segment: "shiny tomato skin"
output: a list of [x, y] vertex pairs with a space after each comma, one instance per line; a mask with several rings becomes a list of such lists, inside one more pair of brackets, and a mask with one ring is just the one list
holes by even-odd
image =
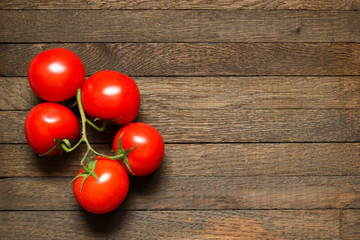
[[[121, 140], [122, 145], [125, 150], [129, 149], [136, 145], [136, 146], [130, 153], [127, 157], [129, 162], [130, 167], [135, 176], [144, 176], [149, 174], [155, 171], [160, 165], [162, 161], [164, 154], [164, 142], [162, 137], [160, 133], [153, 127], [145, 123], [137, 122], [125, 126], [120, 129], [115, 136], [113, 142], [113, 151], [119, 150], [118, 142], [119, 136], [123, 133]], [[131, 173], [125, 165], [126, 170], [130, 175]]]
[[[89, 212], [97, 214], [102, 214], [110, 212], [116, 209], [123, 201], [128, 193], [129, 185], [129, 177], [119, 161], [115, 160], [111, 160], [103, 157], [100, 157], [96, 165], [95, 173], [100, 181], [96, 180], [94, 176], [89, 176], [85, 181], [81, 190], [81, 184], [84, 177], [77, 178], [73, 183], [73, 192], [76, 199], [83, 208]], [[82, 168], [77, 175], [84, 172]]]
[[135, 119], [139, 111], [140, 105], [140, 92], [134, 80], [123, 74], [115, 71], [103, 70], [92, 75], [85, 83], [82, 89], [82, 101], [84, 109], [88, 116], [111, 120], [121, 125], [130, 123]]
[[[45, 102], [37, 105], [29, 112], [26, 118], [24, 128], [27, 141], [31, 148], [36, 152], [40, 154], [44, 154], [57, 144], [53, 141], [56, 139], [61, 139], [76, 140], [79, 134], [79, 121], [71, 110], [61, 104]], [[49, 156], [57, 154], [58, 150], [57, 149], [47, 155]]]
[[30, 86], [36, 95], [45, 101], [56, 102], [63, 101], [75, 96], [77, 92], [77, 89], [81, 88], [85, 81], [85, 68], [80, 58], [76, 54], [69, 50], [62, 48], [55, 48], [53, 49], [45, 50], [34, 57], [29, 66], [28, 71], [28, 78]]

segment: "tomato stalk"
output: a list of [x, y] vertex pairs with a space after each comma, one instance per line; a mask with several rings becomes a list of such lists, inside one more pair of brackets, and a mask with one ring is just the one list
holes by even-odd
[[74, 148], [68, 149], [66, 145], [61, 145], [65, 151], [69, 150], [71, 151], [75, 149], [80, 143], [84, 142], [87, 146], [87, 151], [80, 164], [83, 166], [86, 156], [89, 152], [90, 151], [96, 155], [100, 156], [105, 157], [112, 160], [124, 158], [126, 154], [122, 153], [118, 154], [114, 156], [105, 155], [96, 151], [96, 150], [92, 148], [87, 138], [86, 129], [86, 123], [87, 123], [99, 131], [103, 131], [105, 128], [107, 124], [107, 120], [103, 120], [103, 124], [100, 128], [98, 127], [86, 118], [85, 112], [82, 104], [81, 97], [81, 89], [78, 89], [77, 94], [77, 98], [78, 106], [80, 114], [82, 127], [82, 136], [78, 143], [73, 147]]
[[[94, 128], [98, 131], [104, 131], [107, 125], [108, 120], [101, 120], [103, 121], [100, 127], [97, 126], [86, 117], [84, 109], [82, 104], [81, 97], [81, 89], [78, 89], [76, 97], [81, 119], [81, 124], [82, 128], [81, 137], [73, 147], [68, 139], [55, 139], [56, 145], [46, 153], [39, 155], [44, 156], [53, 151], [57, 148], [61, 151], [64, 151], [68, 153], [76, 149], [81, 143], [85, 143], [87, 147], [86, 152], [81, 160], [80, 165], [83, 166], [86, 159], [89, 153], [91, 152], [95, 155], [104, 157], [113, 160], [122, 160], [129, 169], [128, 162], [126, 156], [130, 153], [133, 148], [127, 150], [117, 151], [114, 156], [107, 155], [100, 153], [93, 148], [90, 144], [87, 138], [87, 134], [86, 125], [87, 124]], [[97, 117], [95, 121], [99, 120]]]
[[[81, 89], [78, 89], [76, 97], [81, 119], [81, 137], [75, 145], [72, 145], [68, 139], [55, 139], [56, 145], [46, 153], [41, 156], [46, 155], [58, 148], [60, 153], [66, 152], [68, 153], [74, 151], [81, 143], [85, 143], [87, 148], [85, 153], [80, 162], [81, 167], [83, 168], [84, 172], [73, 179], [73, 181], [78, 178], [82, 176], [84, 177], [81, 187], [86, 179], [90, 176], [94, 176], [97, 180], [98, 178], [94, 172], [98, 158], [103, 157], [112, 160], [121, 160], [123, 167], [125, 164], [131, 173], [132, 173], [127, 156], [136, 146], [126, 150], [124, 150], [121, 144], [121, 135], [119, 141], [120, 150], [115, 151], [113, 156], [103, 154], [98, 152], [91, 146], [89, 141], [87, 137], [87, 132], [86, 125], [89, 125], [98, 131], [104, 131], [107, 125], [108, 120], [103, 120], [102, 125], [99, 127], [97, 126], [86, 117], [85, 111], [82, 104], [81, 97]], [[94, 121], [100, 120], [98, 117]]]
[[[108, 123], [108, 120], [104, 119], [102, 121], [102, 126], [100, 127], [97, 126], [92, 122], [90, 120], [86, 119], [86, 123], [93, 127], [96, 130], [102, 132], [104, 131]], [[96, 118], [94, 121], [101, 120], [98, 118]]]
[[[86, 152], [81, 160], [80, 164], [84, 171], [84, 172], [76, 176], [73, 181], [80, 177], [84, 177], [81, 184], [80, 193], [82, 189], [83, 184], [88, 177], [91, 176], [95, 177], [98, 180], [95, 170], [96, 164], [100, 156], [113, 160], [122, 160], [123, 165], [125, 164], [132, 173], [126, 156], [136, 147], [126, 150], [125, 151], [122, 147], [122, 151], [117, 151], [114, 156], [105, 155], [96, 151], [96, 150], [92, 148], [87, 138], [86, 129], [86, 124], [88, 124], [94, 128], [99, 131], [104, 131], [108, 120], [103, 120], [103, 124], [100, 128], [87, 119], [85, 113], [82, 103], [81, 98], [81, 89], [78, 89], [77, 94], [78, 109], [79, 109], [81, 119], [82, 131], [80, 140], [72, 148], [69, 140], [62, 140], [59, 145], [67, 152], [71, 152], [75, 149], [83, 142], [86, 144], [87, 148]], [[85, 161], [90, 152], [91, 155], [85, 164]], [[120, 136], [119, 141], [120, 141]]]

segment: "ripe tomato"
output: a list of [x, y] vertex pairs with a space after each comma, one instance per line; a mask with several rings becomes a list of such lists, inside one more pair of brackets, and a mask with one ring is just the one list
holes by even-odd
[[[28, 143], [34, 151], [40, 154], [44, 154], [56, 145], [54, 139], [60, 139], [76, 140], [79, 134], [79, 122], [73, 112], [66, 107], [60, 104], [56, 103], [46, 103], [48, 102], [39, 104], [32, 109], [28, 114], [25, 121], [25, 135]], [[58, 153], [57, 149], [46, 155], [54, 155]]]
[[82, 89], [82, 101], [85, 112], [90, 116], [105, 119], [109, 119], [119, 124], [127, 124], [133, 121], [137, 116], [140, 106], [140, 92], [134, 80], [127, 76], [118, 72], [106, 70], [93, 74], [85, 83]]
[[64, 101], [76, 95], [78, 88], [81, 88], [85, 81], [85, 69], [83, 64], [79, 57], [76, 54], [69, 50], [61, 48], [56, 48], [41, 52], [36, 56], [34, 58], [31, 62], [28, 69], [28, 78], [30, 86], [36, 95], [46, 101], [57, 102]]
[[[73, 181], [73, 192], [76, 199], [83, 208], [89, 212], [98, 214], [102, 214], [110, 212], [117, 208], [123, 201], [128, 193], [129, 185], [129, 177], [119, 161], [109, 159], [102, 157], [100, 157], [96, 164], [95, 170], [94, 171], [99, 180], [92, 176], [89, 176], [84, 182], [82, 188], [81, 187], [84, 177], [82, 176]], [[84, 173], [82, 168], [77, 175]]]
[[[118, 143], [120, 135], [121, 137], [121, 143], [124, 150], [126, 150], [136, 146], [129, 154], [127, 157], [133, 175], [140, 176], [144, 176], [150, 174], [158, 168], [162, 161], [164, 153], [164, 142], [162, 137], [160, 133], [153, 127], [145, 123], [135, 122], [137, 123], [132, 123], [121, 128], [117, 133], [113, 141], [113, 151], [119, 150], [119, 146]], [[127, 167], [125, 168], [130, 175], [131, 173]], [[124, 134], [121, 136], [122, 132]]]

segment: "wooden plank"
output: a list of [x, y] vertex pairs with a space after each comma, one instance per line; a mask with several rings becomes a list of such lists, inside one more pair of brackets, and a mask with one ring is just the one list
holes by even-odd
[[[308, 209], [331, 208], [360, 208], [360, 176], [277, 176], [273, 177], [265, 176], [235, 177], [189, 176], [175, 176], [155, 174], [145, 177], [131, 177], [130, 182], [130, 191], [126, 199], [119, 208], [123, 210], [165, 210], [218, 209], [222, 210], [231, 209]], [[76, 210], [80, 209], [72, 193], [71, 178], [21, 178], [17, 177], [0, 179], [0, 210]]]
[[69, 0], [65, 2], [50, 0], [25, 1], [15, 0], [2, 0], [0, 3], [0, 9], [113, 9], [194, 9], [246, 9], [269, 10], [342, 10], [360, 10], [360, 4], [359, 0], [293, 0], [244, 0], [240, 1], [226, 0], [219, 0], [215, 1], [207, 0], [197, 0], [193, 1], [183, 0], [171, 1], [161, 0], [157, 1], [131, 0], [114, 1], [96, 0], [87, 0], [86, 2], [73, 0]]
[[86, 44], [0, 44], [0, 76], [27, 76], [28, 65], [37, 54], [47, 49], [59, 47], [67, 48], [77, 53], [84, 63], [88, 75], [105, 69], [118, 71], [131, 76], [197, 76], [246, 75], [314, 75], [318, 76], [325, 75], [360, 75], [360, 44], [352, 43], [221, 43], [135, 43], [131, 44], [123, 43], [90, 43]]
[[[234, 108], [247, 109], [281, 109], [286, 108], [319, 109], [329, 109], [336, 108], [349, 109], [360, 108], [360, 77], [135, 77], [134, 79], [137, 83], [141, 93], [143, 109], [167, 108], [180, 109], [204, 109], [225, 108], [230, 106]], [[29, 110], [42, 101], [33, 93], [28, 83], [27, 78], [15, 77], [16, 78], [0, 77], [0, 95], [3, 96], [0, 100], [0, 110]]]
[[104, 215], [95, 215], [80, 211], [61, 212], [43, 212], [14, 212], [10, 211], [0, 212], [0, 233], [3, 239], [73, 239], [81, 237], [88, 239], [135, 239], [208, 239], [297, 239], [301, 238], [308, 239], [339, 239], [339, 214], [337, 210], [289, 211], [260, 211], [129, 211], [115, 212]]
[[[308, 176], [317, 175], [321, 176], [358, 175], [360, 171], [360, 143], [307, 143], [259, 144], [167, 144], [163, 163], [156, 173], [162, 176], [220, 176], [224, 177], [268, 176]], [[85, 151], [85, 146], [82, 146], [73, 153], [64, 155], [60, 160], [56, 158], [39, 157], [26, 144], [2, 144], [0, 154], [0, 177], [34, 177], [65, 176], [72, 177], [79, 169], [79, 162]], [[94, 148], [103, 153], [110, 154], [110, 144], [93, 144]]]
[[37, 97], [31, 89], [28, 82], [27, 78], [8, 78], [0, 77], [0, 94], [2, 97], [0, 100], [0, 110], [29, 110], [39, 103], [44, 102], [39, 98]]
[[[337, 109], [314, 110], [292, 109], [257, 110], [245, 110], [231, 108], [197, 110], [189, 109], [141, 109], [139, 115], [135, 121], [148, 123], [156, 128], [162, 135], [166, 143], [188, 143], [205, 142], [209, 143], [224, 142], [349, 142], [360, 141], [360, 127], [359, 120], [360, 109], [349, 110]], [[27, 112], [23, 111], [0, 111], [0, 126], [3, 131], [0, 137], [0, 143], [25, 143], [26, 141], [23, 128]], [[110, 143], [120, 126], [111, 125], [102, 134], [94, 131], [89, 131], [89, 138], [91, 142], [98, 143]]]
[[30, 10], [26, 11], [16, 10], [0, 10], [0, 42], [20, 42], [360, 42], [360, 13], [356, 11], [317, 11], [313, 12], [301, 11], [216, 11], [206, 10], [188, 10], [184, 11], [172, 10], [156, 10], [152, 11], [130, 10], [123, 11], [119, 10], [110, 12], [105, 10], [94, 11], [90, 10]]
[[347, 240], [355, 240], [360, 239], [360, 209], [344, 209], [346, 210], [341, 210], [341, 235], [342, 239]]

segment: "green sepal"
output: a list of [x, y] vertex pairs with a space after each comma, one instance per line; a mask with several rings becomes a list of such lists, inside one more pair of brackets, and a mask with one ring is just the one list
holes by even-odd
[[86, 118], [86, 123], [92, 127], [96, 130], [100, 132], [102, 132], [106, 129], [107, 123], [108, 125], [109, 120], [97, 118], [93, 121], [97, 121], [102, 120], [102, 125], [99, 127], [95, 124], [94, 123], [87, 119]]
[[[59, 143], [57, 144], [65, 144], [66, 147], [70, 149], [72, 147], [70, 141], [68, 139], [64, 139], [60, 140], [55, 139], [56, 143], [58, 140]], [[65, 148], [64, 150], [66, 151]]]
[[124, 157], [127, 157], [130, 153], [137, 145], [136, 145], [131, 148], [124, 151]]
[[122, 162], [123, 167], [125, 167], [126, 166], [128, 170], [129, 170], [132, 175], [135, 175], [131, 169], [128, 158], [127, 157], [130, 153], [136, 146], [136, 145], [129, 149], [125, 150], [124, 149], [122, 144], [121, 139], [125, 131], [123, 131], [119, 137], [118, 142], [119, 149], [114, 152], [115, 154], [115, 156], [120, 155], [122, 155], [122, 157], [117, 160], [121, 160]]
[[[66, 152], [70, 152], [74, 150], [75, 148], [76, 147], [72, 147], [71, 143], [68, 139], [64, 139], [58, 140], [60, 139], [54, 139], [54, 142], [57, 144], [50, 149], [50, 150], [43, 154], [39, 154], [39, 156], [45, 156], [50, 153], [57, 149], [58, 149], [61, 156], [64, 151]], [[79, 144], [74, 145], [77, 147]]]
[[136, 145], [130, 148], [131, 149], [124, 150], [121, 140], [122, 137], [125, 131], [123, 131], [120, 136], [118, 140], [118, 142], [119, 150], [115, 151], [116, 155], [117, 155], [123, 154], [124, 156], [125, 157], [121, 157], [123, 158], [127, 157], [130, 153], [136, 146]]
[[119, 135], [118, 142], [119, 150], [117, 151], [122, 151], [123, 153], [124, 150], [122, 144], [121, 139], [125, 131], [123, 131], [120, 136]]
[[81, 184], [80, 193], [81, 193], [83, 186], [83, 185], [85, 181], [88, 177], [93, 176], [98, 182], [99, 180], [99, 179], [95, 172], [96, 165], [99, 158], [100, 158], [99, 156], [95, 157], [93, 155], [89, 157], [89, 159], [85, 165], [82, 165], [82, 167], [84, 171], [85, 172], [81, 173], [75, 177], [74, 178], [72, 181], [72, 182], [74, 181], [78, 178], [83, 177], [82, 183]]
[[119, 117], [111, 120], [114, 122], [115, 122], [121, 119], [123, 117], [121, 116]]
[[70, 103], [66, 101], [62, 102], [65, 106], [69, 108], [73, 108], [77, 106], [78, 104], [77, 100], [76, 99], [74, 103]]
[[52, 152], [58, 148], [58, 145], [57, 144], [50, 149], [50, 150], [43, 154], [39, 154], [40, 157], [46, 156], [48, 154]]
[[125, 163], [125, 165], [132, 175], [135, 176], [135, 175], [131, 169], [130, 166], [129, 162], [127, 157], [125, 156], [122, 161], [122, 162], [123, 167]]
[[86, 175], [86, 177], [85, 175], [81, 184], [80, 193], [82, 192], [83, 185], [85, 181], [89, 176], [90, 175]]
[[77, 179], [81, 177], [85, 177], [87, 175], [84, 171], [83, 173], [81, 173], [74, 177], [71, 182], [73, 182]]

